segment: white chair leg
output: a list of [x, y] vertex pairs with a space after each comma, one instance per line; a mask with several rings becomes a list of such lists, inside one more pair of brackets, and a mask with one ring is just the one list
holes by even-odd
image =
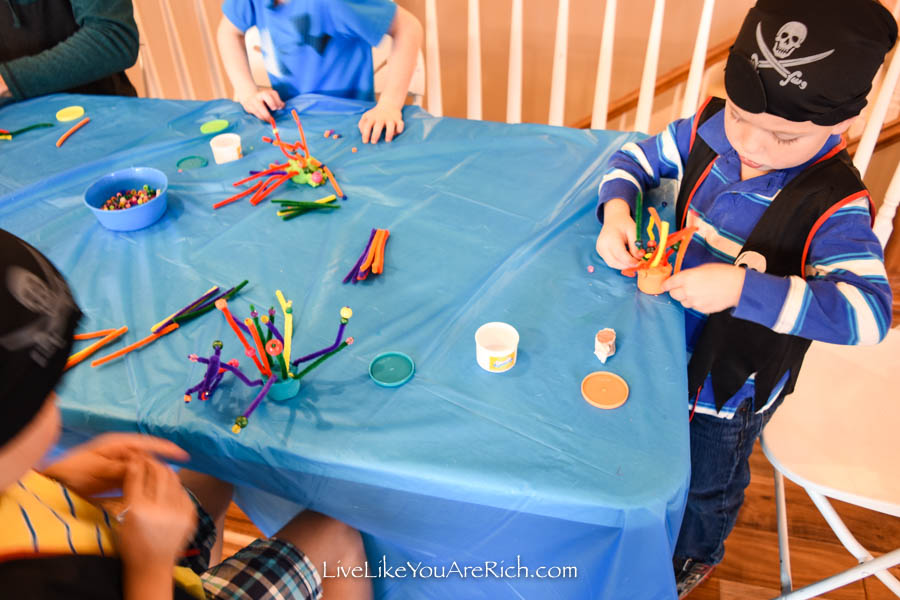
[[900, 548], [883, 555], [876, 559], [863, 563], [843, 572], [790, 593], [780, 596], [775, 600], [803, 600], [816, 597], [832, 590], [900, 564]]
[[[807, 492], [814, 503], [845, 548], [862, 564], [867, 564], [873, 561], [872, 555], [859, 543], [846, 526], [826, 497], [814, 491], [807, 489]], [[870, 572], [877, 577], [896, 595], [900, 598], [900, 581], [886, 570]]]
[[775, 493], [778, 538], [781, 580], [781, 590], [783, 595], [791, 592], [792, 588], [791, 570], [789, 548], [789, 538], [787, 521], [786, 506], [784, 487], [784, 479], [782, 474], [776, 467], [774, 471]]

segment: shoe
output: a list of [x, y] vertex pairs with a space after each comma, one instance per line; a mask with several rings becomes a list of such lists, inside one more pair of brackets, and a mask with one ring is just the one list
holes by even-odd
[[675, 573], [676, 587], [679, 600], [684, 598], [699, 585], [708, 578], [715, 568], [715, 566], [690, 559], [673, 559], [673, 565]]

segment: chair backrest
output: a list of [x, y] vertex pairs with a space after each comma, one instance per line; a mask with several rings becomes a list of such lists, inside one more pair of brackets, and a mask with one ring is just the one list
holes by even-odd
[[[863, 115], [865, 119], [865, 125], [853, 156], [853, 163], [859, 171], [861, 178], [865, 176], [893, 100], [898, 90], [897, 85], [900, 78], [900, 52], [895, 50], [887, 67], [883, 66], [876, 78], [869, 99], [874, 101]], [[884, 249], [893, 231], [893, 223], [900, 201], [900, 162], [899, 160], [875, 218], [873, 229]], [[895, 20], [900, 14], [900, 2], [895, 2], [893, 9]]]
[[[563, 126], [566, 95], [570, 9], [570, 0], [557, 0], [556, 22], [547, 124]], [[649, 130], [654, 98], [666, 0], [654, 0], [634, 129], [645, 132]], [[605, 128], [608, 109], [618, 0], [606, 0], [602, 29], [591, 124], [592, 128]], [[523, 0], [511, 0], [506, 122], [513, 123], [521, 122], [523, 91]], [[479, 120], [482, 116], [482, 74], [480, 0], [467, 0], [467, 86], [466, 117]], [[432, 114], [443, 115], [437, 0], [425, 0], [427, 107]], [[679, 115], [691, 115], [698, 106], [715, 0], [704, 0], [697, 31], [690, 71]]]
[[231, 87], [225, 76], [215, 41], [214, 31], [218, 23], [218, 4], [212, 0], [134, 0], [133, 8], [141, 39], [137, 69], [144, 96], [184, 99], [204, 99], [230, 96]]

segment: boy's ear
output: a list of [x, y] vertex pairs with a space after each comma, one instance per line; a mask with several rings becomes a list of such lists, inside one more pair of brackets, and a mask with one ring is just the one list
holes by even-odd
[[833, 126], [830, 134], [835, 134], [840, 135], [845, 133], [856, 121], [859, 118], [858, 115], [849, 118]]

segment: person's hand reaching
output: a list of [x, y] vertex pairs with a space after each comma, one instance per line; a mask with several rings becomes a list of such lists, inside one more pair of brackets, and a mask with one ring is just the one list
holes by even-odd
[[631, 218], [629, 205], [623, 200], [615, 198], [606, 202], [604, 206], [604, 223], [600, 233], [597, 238], [595, 247], [598, 254], [606, 263], [609, 267], [621, 270], [638, 266], [638, 259], [644, 254], [636, 245], [636, 230], [635, 221]]

